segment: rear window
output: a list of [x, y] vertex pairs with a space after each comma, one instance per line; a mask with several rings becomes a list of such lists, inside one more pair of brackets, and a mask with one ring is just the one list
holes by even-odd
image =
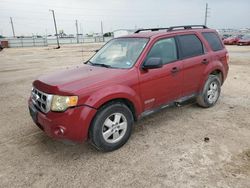
[[202, 34], [209, 44], [213, 51], [218, 51], [223, 49], [223, 46], [220, 39], [216, 33], [210, 32], [206, 32], [202, 33]]
[[177, 36], [179, 47], [180, 45], [180, 56], [182, 59], [185, 58], [197, 56], [204, 54], [203, 44], [202, 43], [198, 37], [194, 34], [190, 34], [186, 35], [183, 35]]

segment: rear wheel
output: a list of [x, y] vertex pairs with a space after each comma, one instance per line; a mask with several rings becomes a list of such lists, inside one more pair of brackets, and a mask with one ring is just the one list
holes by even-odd
[[197, 102], [199, 106], [207, 108], [212, 106], [215, 105], [219, 98], [221, 90], [221, 82], [218, 76], [216, 75], [209, 75], [209, 76], [204, 86], [202, 93], [198, 96], [197, 101]]
[[133, 121], [133, 116], [130, 110], [125, 104], [121, 103], [113, 103], [104, 106], [98, 111], [96, 116], [93, 121], [90, 130], [90, 139], [94, 146], [98, 149], [104, 151], [112, 151], [117, 149], [124, 145], [130, 137], [134, 120]]

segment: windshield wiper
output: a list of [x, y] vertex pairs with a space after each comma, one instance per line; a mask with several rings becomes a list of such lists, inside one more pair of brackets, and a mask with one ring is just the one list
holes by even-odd
[[89, 60], [86, 62], [85, 63], [85, 64], [89, 64], [93, 66], [99, 66], [108, 68], [112, 68], [112, 66], [106, 64], [100, 63], [94, 63]]
[[95, 66], [99, 66], [109, 68], [113, 67], [111, 66], [106, 64], [100, 63], [94, 63], [91, 62], [90, 61], [91, 65]]
[[85, 64], [89, 64], [93, 65], [93, 63], [89, 60], [83, 63]]

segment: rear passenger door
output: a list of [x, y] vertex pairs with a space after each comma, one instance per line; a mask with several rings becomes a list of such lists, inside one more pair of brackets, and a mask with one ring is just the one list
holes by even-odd
[[212, 58], [213, 61], [218, 61], [222, 62], [227, 69], [228, 69], [227, 58], [227, 51], [224, 47], [221, 40], [217, 34], [213, 32], [203, 32], [202, 34], [203, 36], [209, 44], [210, 47], [214, 54]]
[[178, 46], [179, 52], [179, 56], [182, 61], [183, 65], [182, 69], [183, 75], [182, 96], [189, 96], [194, 95], [198, 93], [200, 89], [200, 84], [206, 67], [210, 60], [208, 54], [205, 53], [205, 48], [203, 44], [199, 38], [196, 34], [186, 34], [184, 35], [180, 35], [176, 37], [177, 39]]

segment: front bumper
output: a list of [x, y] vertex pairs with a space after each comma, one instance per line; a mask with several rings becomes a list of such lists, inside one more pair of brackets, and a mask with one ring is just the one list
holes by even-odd
[[88, 137], [88, 130], [91, 123], [91, 121], [94, 116], [96, 112], [96, 109], [86, 106], [80, 106], [72, 108], [67, 109], [65, 112], [53, 112], [49, 111], [47, 114], [43, 113], [36, 108], [30, 100], [29, 101], [29, 108], [30, 114], [33, 120], [39, 128], [43, 130], [47, 135], [53, 138], [66, 140], [70, 140], [76, 142], [81, 142], [87, 139]]

